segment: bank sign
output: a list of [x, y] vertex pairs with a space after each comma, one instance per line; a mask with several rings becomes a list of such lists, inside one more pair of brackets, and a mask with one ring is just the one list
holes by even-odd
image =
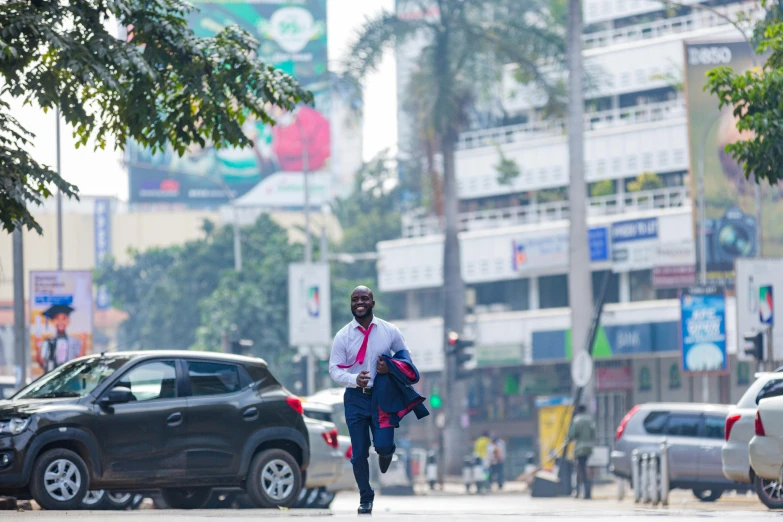
[[725, 374], [729, 372], [726, 337], [726, 300], [723, 294], [694, 295], [689, 293], [682, 293], [681, 298], [681, 319], [680, 326], [682, 367], [684, 373], [693, 374]]

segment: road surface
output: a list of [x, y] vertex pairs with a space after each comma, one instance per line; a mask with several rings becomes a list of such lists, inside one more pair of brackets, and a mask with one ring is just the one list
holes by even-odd
[[[525, 494], [461, 495], [439, 495], [408, 497], [377, 497], [373, 518], [399, 521], [410, 520], [428, 522], [480, 521], [482, 522], [519, 520], [578, 522], [612, 520], [659, 521], [663, 518], [666, 522], [718, 520], [744, 521], [779, 520], [780, 514], [767, 511], [754, 497], [741, 496], [725, 498], [715, 503], [700, 503], [687, 493], [672, 495], [671, 504], [668, 508], [642, 508], [627, 500], [622, 502], [612, 499], [586, 501], [567, 498], [549, 499], [532, 499]], [[357, 494], [341, 494], [336, 498], [330, 511], [297, 510], [210, 510], [194, 511], [142, 510], [131, 512], [71, 512], [63, 513], [39, 511], [0, 514], [2, 518], [42, 522], [61, 522], [65, 519], [101, 522], [156, 522], [195, 521], [247, 522], [266, 518], [303, 520], [356, 521]]]

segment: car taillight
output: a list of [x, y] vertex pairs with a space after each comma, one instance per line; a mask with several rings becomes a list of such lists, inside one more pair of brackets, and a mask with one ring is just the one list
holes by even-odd
[[729, 442], [731, 431], [735, 423], [740, 420], [741, 416], [742, 415], [737, 414], [731, 415], [727, 417], [725, 424], [725, 440]]
[[352, 446], [349, 446], [348, 450], [347, 450], [345, 455], [348, 460], [351, 460], [352, 458]]
[[636, 405], [625, 415], [618, 427], [616, 431], [615, 437], [615, 441], [619, 441], [622, 437], [628, 423], [635, 413], [639, 410], [640, 406]]
[[329, 432], [322, 433], [322, 436], [326, 442], [329, 446], [335, 449], [339, 448], [338, 433], [336, 429], [334, 429]]
[[297, 397], [292, 396], [288, 396], [285, 401], [288, 405], [300, 415], [302, 415], [304, 410], [303, 411], [303, 406], [301, 400]]
[[755, 435], [758, 436], [765, 436], [765, 432], [763, 424], [760, 416], [760, 412], [758, 410], [757, 412], [755, 422]]

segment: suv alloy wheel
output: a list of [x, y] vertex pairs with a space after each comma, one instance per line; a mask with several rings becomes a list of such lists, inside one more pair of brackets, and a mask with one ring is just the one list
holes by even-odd
[[33, 468], [30, 488], [32, 496], [42, 508], [50, 510], [70, 510], [79, 508], [88, 491], [89, 479], [87, 468], [82, 458], [75, 452], [65, 449], [53, 449], [45, 452], [37, 458]]
[[266, 508], [291, 507], [297, 499], [302, 485], [302, 480], [300, 468], [293, 456], [284, 450], [276, 449], [270, 449], [261, 452], [254, 457], [249, 470], [247, 480], [247, 492], [257, 507]]

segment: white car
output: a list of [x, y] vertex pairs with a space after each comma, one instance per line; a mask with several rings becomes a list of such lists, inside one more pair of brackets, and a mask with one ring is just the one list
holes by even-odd
[[760, 400], [753, 427], [756, 435], [751, 439], [749, 447], [750, 463], [757, 477], [776, 482], [778, 490], [776, 493], [779, 497], [782, 494], [780, 490], [781, 473], [783, 469], [783, 396]]
[[731, 409], [726, 419], [725, 432], [726, 441], [722, 448], [722, 462], [723, 474], [729, 479], [742, 484], [752, 484], [760, 500], [768, 507], [772, 509], [783, 509], [783, 490], [777, 480], [769, 480], [758, 476], [751, 467], [749, 456], [749, 444], [754, 435], [754, 427], [759, 401], [783, 394], [783, 371], [774, 373], [757, 373], [755, 381], [748, 389], [739, 401], [736, 406]]
[[335, 493], [342, 491], [358, 491], [353, 472], [352, 463], [351, 465], [352, 448], [344, 411], [344, 388], [331, 388], [319, 392], [302, 400], [306, 410], [309, 404], [317, 404], [328, 406], [331, 414], [319, 418], [332, 422], [337, 426], [339, 450], [345, 457], [342, 476], [337, 482], [327, 487], [328, 492]]

